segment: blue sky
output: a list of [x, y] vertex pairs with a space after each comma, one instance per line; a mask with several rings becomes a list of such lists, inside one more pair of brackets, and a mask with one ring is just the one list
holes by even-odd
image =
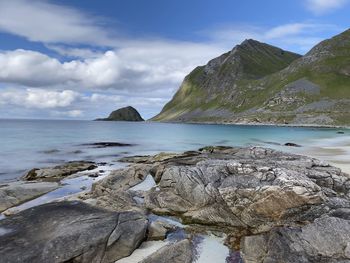
[[224, 0], [214, 1], [192, 0], [147, 0], [99, 0], [52, 1], [0, 0], [0, 118], [66, 118], [91, 119], [104, 116], [116, 108], [128, 105], [136, 107], [146, 119], [158, 113], [176, 91], [185, 75], [198, 65], [204, 64], [210, 59], [227, 51], [248, 37], [303, 54], [320, 41], [346, 30], [349, 24], [350, 0], [287, 0], [283, 1], [271, 0], [248, 0], [242, 1]]

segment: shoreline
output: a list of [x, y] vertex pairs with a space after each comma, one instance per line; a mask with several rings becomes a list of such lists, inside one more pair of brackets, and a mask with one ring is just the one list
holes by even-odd
[[[313, 202], [313, 198], [327, 192], [322, 188], [333, 189], [333, 184], [313, 189], [312, 195], [304, 195], [304, 185], [322, 184], [324, 176], [334, 174], [334, 180], [349, 177], [345, 174], [341, 173], [332, 166], [325, 165], [320, 158], [315, 159], [303, 154], [263, 147], [236, 147], [212, 146], [199, 149], [195, 152], [184, 152], [176, 154], [152, 154], [140, 160], [131, 156], [127, 162], [120, 160], [124, 165], [111, 167], [109, 163], [99, 164], [93, 169], [88, 169], [68, 175], [37, 177], [37, 183], [48, 178], [59, 178], [60, 187], [43, 195], [8, 208], [0, 214], [0, 226], [31, 225], [45, 212], [49, 216], [44, 219], [45, 224], [39, 224], [39, 229], [44, 229], [49, 223], [60, 229], [59, 233], [66, 233], [63, 237], [69, 239], [72, 233], [63, 231], [65, 223], [57, 226], [57, 212], [66, 211], [64, 220], [78, 222], [83, 218], [90, 218], [83, 225], [93, 220], [88, 232], [99, 231], [94, 220], [103, 217], [126, 215], [128, 219], [119, 225], [128, 236], [132, 233], [137, 239], [138, 244], [129, 251], [128, 255], [114, 256], [113, 262], [128, 262], [133, 260], [140, 263], [147, 259], [151, 262], [161, 253], [162, 257], [173, 252], [169, 248], [186, 245], [187, 257], [192, 257], [203, 263], [212, 262], [228, 262], [228, 260], [241, 260], [250, 246], [244, 240], [253, 238], [257, 235], [273, 235], [274, 227], [278, 226], [282, 233], [290, 226], [289, 218], [281, 223], [272, 218], [266, 219], [266, 230], [260, 230], [260, 223], [250, 222], [252, 228], [258, 232], [253, 236], [248, 232], [241, 232], [233, 230], [237, 223], [236, 218], [245, 216], [238, 212], [233, 216], [224, 209], [212, 209], [211, 203], [216, 202], [217, 207], [236, 207], [236, 203], [230, 202], [230, 193], [239, 187], [243, 187], [245, 193], [251, 194], [248, 212], [255, 218], [260, 218], [261, 211], [252, 209], [258, 205], [270, 213], [271, 203], [263, 198], [270, 190], [283, 205], [272, 209], [282, 214], [289, 210], [290, 198], [307, 198], [305, 204]], [[214, 185], [215, 177], [221, 184], [209, 190], [213, 195], [205, 195], [206, 191], [190, 191], [199, 188], [204, 190], [206, 186], [194, 178], [204, 176]], [[185, 161], [189, 179], [178, 174], [169, 174], [170, 178], [164, 177], [164, 169], [173, 169], [181, 166]], [[291, 220], [296, 220], [297, 232], [314, 225], [312, 221], [304, 224], [290, 216]], [[280, 178], [287, 188], [293, 185], [288, 192], [277, 188], [274, 182]], [[246, 204], [247, 197], [238, 193], [238, 209]], [[73, 228], [77, 236], [87, 229], [78, 224]], [[48, 172], [55, 168], [42, 168], [38, 176]], [[252, 188], [251, 184], [261, 185], [261, 179], [269, 191], [257, 186]], [[296, 207], [302, 214], [304, 205], [298, 203]], [[204, 197], [210, 200], [204, 205], [200, 201]], [[180, 201], [186, 198], [192, 198], [188, 204]], [[190, 211], [185, 217], [179, 212], [185, 210]], [[32, 243], [32, 235], [27, 235], [28, 244]], [[316, 202], [315, 206], [327, 205], [326, 201], [320, 203]], [[207, 222], [209, 217], [209, 222], [199, 226], [195, 222]], [[189, 190], [182, 187], [185, 183], [189, 183]], [[61, 246], [62, 252], [70, 251], [66, 247]], [[164, 202], [165, 206], [158, 206], [158, 200]], [[165, 193], [173, 198], [163, 199]], [[239, 180], [225, 180], [236, 176]], [[73, 247], [86, 246], [83, 242]], [[207, 162], [206, 165], [196, 166], [201, 162]], [[225, 226], [221, 225], [223, 220], [229, 223]], [[122, 235], [121, 243], [128, 238]], [[274, 172], [283, 169], [283, 173]], [[313, 181], [316, 177], [322, 181]], [[116, 222], [115, 218], [107, 222]], [[135, 234], [139, 228], [143, 231]], [[250, 181], [251, 176], [257, 180]], [[194, 207], [193, 213], [189, 206]], [[171, 163], [172, 159], [179, 161]], [[50, 236], [47, 242], [52, 242]], [[171, 187], [167, 184], [170, 179]], [[306, 177], [299, 177], [302, 173]], [[176, 189], [183, 189], [179, 193]], [[94, 243], [92, 247], [99, 247]], [[79, 191], [72, 192], [73, 188]], [[120, 246], [119, 240], [115, 243]], [[256, 195], [261, 196], [255, 200]], [[54, 231], [52, 237], [56, 238]], [[291, 190], [295, 195], [290, 195]], [[142, 229], [136, 226], [142, 225]], [[300, 242], [297, 238], [295, 242]]]
[[332, 125], [310, 124], [289, 124], [267, 123], [241, 123], [235, 122], [237, 123], [231, 122], [233, 123], [225, 122], [198, 122], [192, 121], [188, 122], [166, 121], [159, 121], [147, 120], [144, 122], [153, 123], [158, 123], [179, 124], [189, 124], [210, 125], [222, 125], [243, 126], [261, 126], [282, 127], [286, 127], [307, 128], [315, 128], [336, 129], [343, 129], [350, 130], [350, 125]]

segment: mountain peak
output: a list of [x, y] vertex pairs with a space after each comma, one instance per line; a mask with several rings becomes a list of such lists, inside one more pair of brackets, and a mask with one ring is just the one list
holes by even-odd
[[245, 46], [249, 45], [264, 44], [260, 42], [259, 41], [252, 39], [246, 39], [238, 46]]
[[187, 76], [178, 91], [173, 98], [153, 120], [168, 121], [202, 122], [261, 123], [284, 123], [330, 125], [349, 125], [350, 107], [350, 68], [349, 64], [350, 54], [350, 29], [320, 43], [302, 57], [297, 54], [251, 39], [247, 39], [228, 52], [210, 61], [207, 65], [198, 67]]

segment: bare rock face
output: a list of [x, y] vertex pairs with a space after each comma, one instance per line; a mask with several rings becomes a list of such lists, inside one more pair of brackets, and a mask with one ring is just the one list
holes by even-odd
[[[146, 211], [161, 215], [168, 215], [178, 217], [194, 231], [209, 230], [217, 231], [227, 234], [226, 242], [230, 247], [241, 251], [244, 262], [252, 263], [283, 262], [350, 262], [350, 177], [339, 169], [316, 159], [257, 147], [250, 148], [206, 147], [195, 151], [159, 158], [159, 156], [149, 157], [128, 158], [128, 162], [136, 162], [127, 168], [116, 171], [93, 186], [93, 191], [87, 196], [92, 200], [97, 200], [97, 205], [119, 211], [124, 209]], [[135, 203], [135, 194], [131, 189], [146, 178], [148, 174], [152, 175], [157, 185], [142, 193], [143, 203]], [[153, 255], [149, 262], [187, 262], [187, 256], [178, 261], [177, 256], [166, 261], [160, 261], [177, 251], [165, 252], [165, 248]], [[156, 229], [156, 237], [163, 236], [167, 229]]]
[[1, 212], [9, 208], [20, 204], [26, 201], [28, 201], [46, 193], [58, 188], [58, 184], [53, 182], [37, 182], [35, 183], [18, 181], [20, 182], [15, 182], [0, 184], [0, 212]]
[[[350, 178], [338, 169], [314, 159], [261, 148], [229, 149], [216, 153], [211, 151], [192, 157], [192, 165], [188, 159], [187, 163], [181, 164], [187, 157], [182, 160], [178, 158], [178, 165], [161, 165], [162, 174], [159, 184], [159, 190], [152, 190], [146, 198], [146, 206], [154, 212], [181, 216], [186, 222], [221, 226], [246, 228], [253, 233], [268, 231], [274, 226], [286, 224], [291, 225], [313, 220], [329, 210], [333, 199], [339, 198], [346, 201], [350, 187]], [[207, 156], [204, 161], [201, 156]]]
[[143, 263], [163, 263], [167, 262], [176, 263], [189, 263], [193, 262], [193, 255], [192, 251], [191, 242], [187, 239], [180, 241], [173, 244], [170, 244], [162, 248], [145, 259], [140, 262]]
[[291, 263], [298, 262], [350, 262], [350, 228], [349, 213], [348, 209], [346, 218], [325, 216], [317, 219], [312, 223], [301, 227], [282, 227], [276, 228], [266, 234], [244, 237], [242, 241], [242, 250], [241, 252], [246, 263], [281, 262]]
[[0, 253], [2, 262], [98, 262], [113, 262], [119, 259], [130, 255], [145, 238], [147, 226], [147, 220], [143, 215], [134, 212], [112, 213], [99, 209], [90, 206], [80, 202], [58, 202], [43, 205], [23, 211], [10, 218], [0, 221]]
[[176, 227], [163, 221], [158, 220], [150, 223], [148, 229], [148, 240], [164, 240], [169, 230], [174, 230], [175, 228]]
[[123, 169], [112, 171], [110, 175], [103, 179], [97, 182], [92, 185], [92, 189], [90, 193], [81, 195], [80, 198], [86, 202], [98, 207], [113, 211], [119, 211], [132, 210], [141, 211], [143, 208], [139, 206], [134, 199], [135, 195], [131, 192], [127, 190], [143, 181], [149, 173], [151, 166], [142, 164], [142, 165], [137, 164]]
[[82, 161], [74, 161], [72, 162], [68, 162], [64, 164], [53, 167], [43, 168], [37, 169], [39, 168], [35, 168], [29, 171], [23, 178], [23, 180], [31, 181], [34, 180], [59, 180], [63, 178], [78, 172], [95, 169], [97, 166], [96, 164], [92, 162]]

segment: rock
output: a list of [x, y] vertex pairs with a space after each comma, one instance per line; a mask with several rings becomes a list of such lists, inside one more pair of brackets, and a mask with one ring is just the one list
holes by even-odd
[[40, 153], [48, 154], [52, 154], [60, 152], [58, 149], [48, 149], [50, 150], [45, 150]]
[[134, 212], [112, 213], [99, 209], [90, 206], [80, 202], [58, 202], [43, 205], [23, 211], [8, 219], [0, 220], [0, 253], [2, 262], [113, 262], [119, 259], [130, 255], [139, 245], [144, 240], [147, 227], [147, 220], [143, 215]]
[[242, 241], [241, 250], [241, 254], [245, 263], [280, 262], [292, 263], [299, 262], [350, 262], [350, 221], [348, 219], [326, 216], [315, 220], [313, 223], [300, 227], [282, 227], [276, 228], [266, 234], [261, 235], [244, 237]]
[[171, 230], [175, 228], [175, 226], [169, 224], [163, 221], [158, 220], [156, 221], [151, 222], [148, 228], [148, 240], [164, 240], [169, 230]]
[[338, 131], [337, 134], [344, 134], [346, 133], [342, 131]]
[[300, 147], [302, 146], [295, 143], [288, 142], [284, 144], [284, 146], [295, 147]]
[[207, 150], [198, 155], [190, 157], [180, 155], [172, 159], [156, 164], [152, 169], [151, 175], [158, 177], [159, 182], [158, 189], [151, 189], [145, 196], [145, 206], [156, 214], [163, 214], [181, 217], [186, 224], [200, 224], [210, 227], [215, 226], [229, 233], [237, 229], [247, 229], [241, 233], [261, 233], [271, 230], [274, 226], [287, 225], [293, 226], [310, 222], [338, 206], [349, 203], [350, 177], [336, 168], [312, 158], [256, 147], [251, 148], [231, 148]]
[[7, 209], [40, 196], [58, 188], [58, 184], [53, 182], [38, 182], [32, 183], [19, 181], [17, 182], [13, 182], [5, 184], [0, 184], [0, 212], [4, 211]]
[[63, 178], [81, 171], [92, 170], [98, 167], [97, 166], [96, 164], [92, 162], [82, 161], [74, 161], [72, 162], [68, 162], [64, 164], [53, 167], [43, 168], [35, 168], [29, 171], [23, 178], [23, 180], [31, 181], [34, 180], [59, 180]]
[[177, 156], [177, 154], [173, 153], [168, 153], [162, 152], [153, 156], [129, 156], [121, 158], [117, 161], [123, 162], [132, 163], [154, 163], [168, 160]]
[[116, 211], [135, 210], [140, 211], [140, 207], [133, 198], [135, 194], [128, 190], [134, 186], [142, 182], [147, 176], [151, 167], [150, 165], [134, 165], [126, 168], [113, 171], [106, 177], [92, 185], [92, 191], [88, 194], [80, 195], [81, 199], [86, 201], [99, 207], [107, 209], [112, 211]]
[[174, 263], [189, 263], [193, 262], [193, 256], [191, 242], [187, 239], [180, 241], [173, 244], [168, 245], [160, 249], [145, 259], [140, 262], [142, 263], [165, 263], [169, 262]]
[[[131, 210], [178, 217], [193, 232], [211, 231], [226, 234], [225, 244], [234, 250], [243, 249], [245, 262], [342, 262], [349, 262], [350, 247], [349, 243], [350, 197], [350, 177], [339, 169], [316, 159], [259, 147], [243, 148], [219, 147], [205, 147], [197, 151], [187, 152], [163, 158], [149, 156], [140, 163], [133, 164], [126, 168], [112, 172], [109, 176], [94, 184], [91, 193], [86, 195], [86, 202], [115, 211]], [[173, 250], [168, 246], [153, 254], [146, 262], [172, 262], [178, 258], [173, 256]], [[159, 185], [137, 195], [130, 189], [151, 174]], [[149, 227], [149, 239], [163, 239], [167, 234], [166, 227], [154, 222]], [[144, 198], [144, 202], [135, 203], [134, 197]]]
[[95, 143], [89, 143], [79, 145], [81, 146], [89, 146], [95, 148], [99, 148], [116, 147], [123, 147], [136, 146], [133, 144], [124, 143], [116, 142], [97, 142]]
[[98, 121], [144, 121], [144, 120], [135, 108], [129, 106], [127, 107], [121, 108], [111, 113], [108, 118], [96, 119]]

